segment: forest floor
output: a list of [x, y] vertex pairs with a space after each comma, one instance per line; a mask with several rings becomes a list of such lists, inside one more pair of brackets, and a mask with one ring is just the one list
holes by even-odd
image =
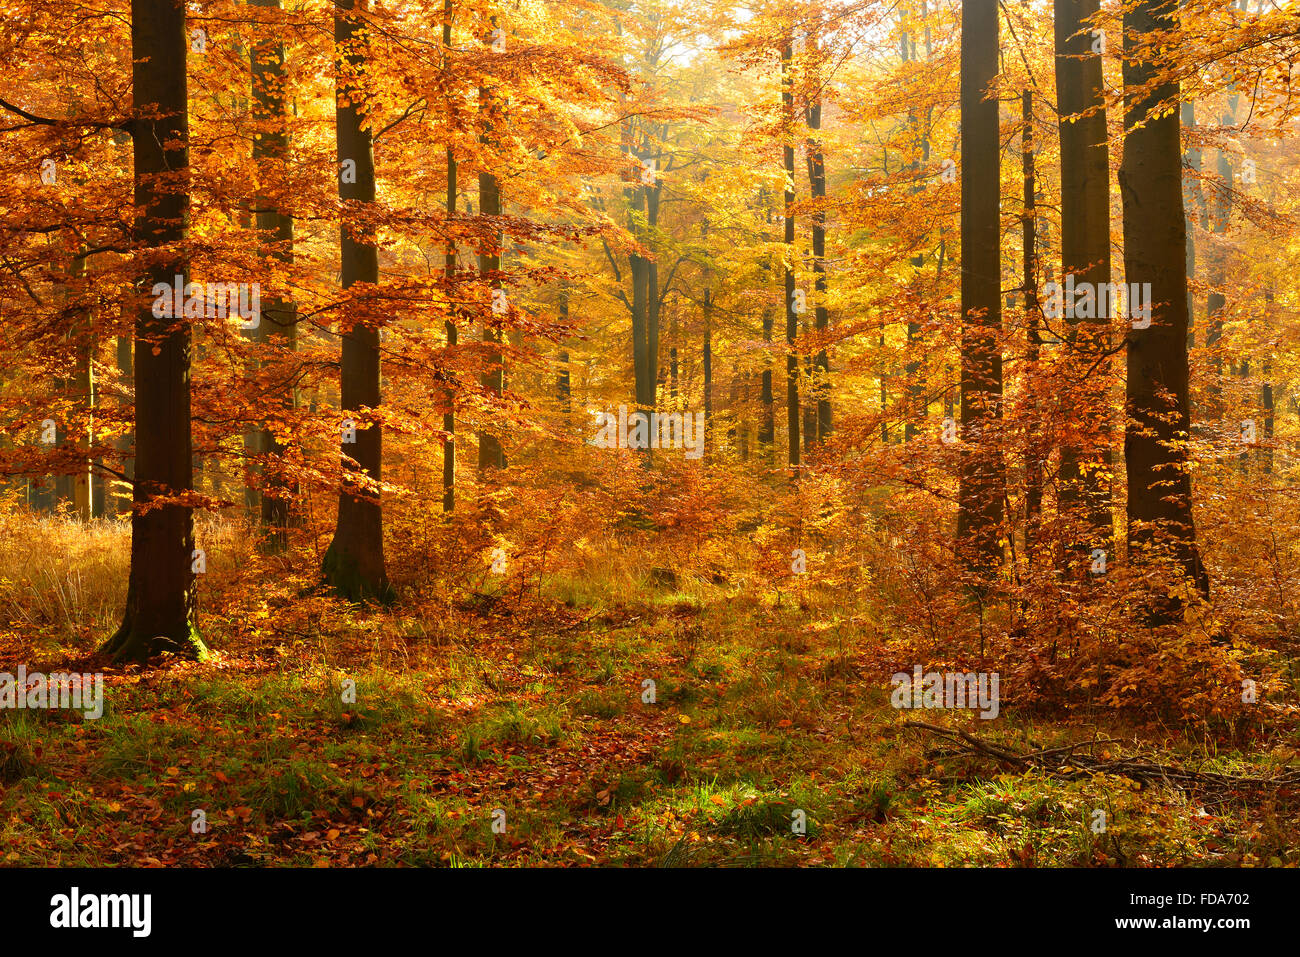
[[[669, 583], [634, 602], [536, 599], [524, 604], [484, 593], [425, 615], [349, 610], [320, 597], [289, 597], [282, 582], [244, 589], [218, 621], [208, 609], [213, 658], [203, 663], [173, 661], [147, 670], [109, 668], [93, 653], [95, 634], [0, 628], [0, 669], [105, 671], [105, 712], [97, 721], [62, 710], [0, 710], [0, 861], [7, 865], [104, 866], [361, 865], [908, 866], [1297, 866], [1297, 795], [1204, 794], [1112, 775], [1051, 774], [945, 748], [939, 738], [902, 726], [917, 715], [891, 707], [887, 642], [867, 638], [828, 602], [823, 606], [747, 602], [721, 588], [679, 592]], [[1007, 707], [995, 722], [969, 711], [925, 712], [918, 717], [1022, 752], [1107, 737], [1097, 756], [1141, 753], [1181, 767], [1257, 776], [1275, 773], [1295, 758], [1300, 736], [1286, 731], [1241, 751], [1166, 724], [1100, 708], [1035, 714]]]

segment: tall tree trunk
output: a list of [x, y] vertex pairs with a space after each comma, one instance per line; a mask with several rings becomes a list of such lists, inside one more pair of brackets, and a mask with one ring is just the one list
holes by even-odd
[[1036, 188], [1036, 179], [1033, 146], [1033, 93], [1027, 88], [1022, 94], [1022, 167], [1023, 181], [1022, 246], [1022, 269], [1026, 332], [1027, 408], [1025, 418], [1025, 519], [1024, 538], [1026, 563], [1034, 567], [1041, 524], [1045, 461], [1047, 457], [1047, 449], [1042, 436], [1036, 377], [1042, 342], [1039, 317]]
[[[817, 403], [812, 399], [813, 392], [811, 386], [807, 390], [808, 398], [804, 401], [802, 415], [803, 454], [806, 458], [811, 452], [818, 439]], [[813, 383], [815, 379], [815, 360], [813, 354], [804, 354], [803, 359], [803, 368], [802, 373], [807, 383]], [[801, 334], [806, 338], [809, 330], [807, 320], [803, 319], [800, 323]]]
[[571, 412], [571, 381], [569, 365], [570, 358], [568, 352], [561, 350], [558, 355], [559, 370], [557, 374], [556, 384], [557, 400], [562, 411], [567, 415]]
[[[1159, 64], [1126, 58], [1122, 69], [1125, 89], [1145, 91], [1126, 98], [1124, 151], [1120, 171], [1126, 280], [1130, 284], [1150, 283], [1151, 326], [1130, 331], [1127, 357], [1126, 434], [1128, 549], [1130, 561], [1148, 565], [1158, 552], [1167, 554], [1201, 594], [1208, 595], [1209, 583], [1196, 542], [1187, 447], [1190, 429], [1187, 336], [1188, 320], [1185, 271], [1186, 243], [1177, 112], [1156, 114], [1157, 105], [1177, 104], [1179, 89], [1176, 82], [1146, 86], [1153, 81]], [[1139, 0], [1123, 14], [1126, 51], [1172, 26], [1173, 6], [1166, 0]], [[1150, 617], [1154, 622], [1171, 620], [1180, 606], [1158, 586], [1153, 590]]]
[[[1270, 360], [1266, 358], [1263, 363], [1263, 382], [1261, 388], [1261, 406], [1264, 418], [1262, 431], [1263, 439], [1263, 447], [1261, 451], [1262, 467], [1265, 474], [1271, 474], [1274, 466], [1273, 440], [1275, 424], [1274, 420], [1275, 404], [1272, 380], [1272, 365]], [[1265, 306], [1264, 320], [1270, 337], [1275, 327], [1274, 302], [1274, 291], [1269, 289], [1264, 292]]]
[[[121, 336], [115, 340], [115, 363], [117, 375], [117, 402], [125, 417], [125, 409], [133, 405], [131, 396], [134, 390], [133, 345], [133, 337]], [[135, 469], [134, 448], [134, 433], [129, 431], [115, 438], [114, 447], [120, 452], [121, 472], [127, 483], [133, 482]], [[119, 485], [111, 498], [113, 516], [119, 516], [131, 509], [131, 493]]]
[[[814, 284], [814, 329], [820, 336], [826, 333], [829, 324], [828, 309], [825, 303], [827, 290], [825, 264], [826, 249], [825, 210], [822, 204], [826, 196], [826, 176], [823, 150], [818, 133], [821, 129], [822, 107], [819, 91], [807, 108], [807, 123], [809, 130], [807, 141], [807, 163], [810, 193], [815, 206], [811, 216], [812, 249]], [[824, 344], [817, 353], [810, 382], [814, 383], [810, 398], [816, 397], [815, 428], [808, 430], [811, 441], [821, 441], [829, 435], [832, 429], [828, 353]], [[814, 76], [814, 89], [818, 88], [819, 79]]]
[[[443, 418], [443, 429], [447, 436], [443, 448], [443, 510], [447, 515], [454, 511], [456, 492], [455, 391], [449, 386], [446, 393], [448, 406]], [[455, 293], [457, 250], [454, 240], [449, 238], [445, 249], [444, 270], [450, 314], [445, 323], [445, 330], [448, 352], [452, 353], [458, 343], [458, 333], [455, 309]], [[449, 222], [456, 216], [458, 184], [458, 163], [449, 144], [446, 149], [446, 216]], [[442, 38], [445, 56], [452, 46], [454, 11], [454, 0], [444, 0]]]
[[961, 68], [961, 301], [963, 319], [961, 341], [961, 429], [962, 453], [957, 522], [957, 551], [965, 567], [987, 578], [1001, 565], [1005, 479], [998, 435], [1002, 409], [1002, 361], [999, 339], [1001, 323], [999, 196], [999, 107], [992, 85], [998, 71], [998, 7], [987, 0], [962, 5]]
[[[155, 500], [180, 496], [192, 489], [191, 385], [190, 374], [191, 332], [179, 296], [169, 296], [171, 308], [158, 310], [170, 315], [155, 318], [151, 290], [165, 288], [172, 294], [178, 275], [183, 290], [189, 263], [173, 255], [161, 255], [142, 270], [135, 330], [135, 418], [136, 452], [130, 574], [122, 624], [101, 650], [116, 660], [143, 662], [164, 651], [199, 658], [207, 652], [197, 630], [193, 518], [191, 505], [173, 501], [158, 505]], [[134, 242], [140, 249], [174, 248], [188, 238], [189, 178], [185, 8], [169, 0], [131, 0], [133, 78]]]
[[[355, 165], [355, 176], [339, 175], [339, 195], [346, 216], [340, 227], [342, 286], [345, 291], [360, 282], [370, 286], [359, 301], [349, 302], [341, 328], [342, 338], [340, 402], [345, 412], [363, 414], [381, 405], [379, 333], [365, 300], [373, 297], [379, 279], [378, 256], [371, 228], [354, 223], [360, 209], [375, 202], [376, 186], [372, 134], [363, 125], [368, 98], [363, 86], [368, 43], [365, 22], [354, 14], [356, 0], [335, 0], [336, 96], [336, 137], [340, 172]], [[378, 484], [382, 473], [382, 432], [380, 424], [357, 422], [354, 432], [345, 435], [341, 453], [355, 460], [361, 474], [345, 466], [340, 493], [336, 531], [323, 562], [324, 579], [340, 596], [352, 601], [389, 600], [392, 596], [385, 569], [381, 502], [378, 489], [366, 488], [365, 478]]]
[[[660, 318], [662, 299], [659, 284], [658, 260], [650, 259], [646, 267], [647, 298], [646, 303], [646, 388], [650, 406], [657, 406], [658, 365]], [[654, 186], [646, 186], [647, 236], [653, 236], [657, 228], [660, 204], [660, 183], [657, 178]]]
[[1111, 553], [1113, 533], [1109, 479], [1113, 465], [1109, 403], [1111, 296], [1108, 139], [1101, 61], [1088, 25], [1099, 10], [1099, 0], [1055, 0], [1055, 48], [1061, 166], [1062, 278], [1074, 277], [1073, 288], [1083, 290], [1093, 306], [1066, 300], [1064, 314], [1072, 344], [1065, 398], [1074, 435], [1061, 447], [1059, 503], [1068, 530], [1066, 562], [1073, 560], [1075, 573], [1084, 574], [1094, 548]]
[[669, 369], [669, 392], [672, 409], [676, 410], [679, 389], [678, 322], [676, 311], [674, 310], [670, 330]]
[[[85, 418], [80, 434], [75, 437], [73, 445], [88, 448], [94, 441], [94, 419], [97, 396], [93, 368], [95, 346], [91, 310], [87, 307], [76, 311], [70, 334], [75, 357], [74, 375], [70, 384], [72, 396], [80, 407]], [[80, 465], [76, 473], [69, 476], [69, 495], [77, 515], [83, 522], [91, 519], [97, 486], [91, 461], [88, 457]], [[86, 256], [79, 253], [72, 258], [71, 273], [74, 280], [84, 278], [87, 266]]]
[[1189, 351], [1195, 344], [1194, 318], [1195, 314], [1194, 295], [1190, 282], [1196, 275], [1195, 232], [1194, 214], [1204, 206], [1200, 177], [1202, 169], [1202, 152], [1193, 140], [1196, 123], [1194, 102], [1190, 101], [1181, 104], [1181, 126], [1187, 130], [1188, 145], [1183, 155], [1183, 190], [1186, 238], [1185, 265], [1189, 322], [1188, 337]]
[[791, 74], [792, 40], [788, 35], [782, 48], [781, 64], [784, 171], [785, 175], [784, 214], [785, 269], [784, 276], [787, 358], [787, 400], [788, 464], [793, 467], [800, 465], [799, 366], [798, 356], [795, 349], [798, 333], [798, 318], [795, 299], [794, 249], [795, 227], [793, 208], [795, 199], [794, 186], [794, 105], [793, 78]]
[[713, 378], [712, 331], [712, 314], [713, 308], [711, 288], [706, 286], [704, 293], [704, 327], [703, 360], [703, 399], [705, 419], [704, 443], [706, 450], [713, 423], [713, 403], [712, 398]]
[[[255, 128], [252, 151], [255, 165], [281, 172], [288, 157], [288, 114], [284, 43], [277, 39], [254, 41], [251, 57], [252, 105]], [[279, 550], [287, 546], [287, 532], [291, 522], [291, 505], [299, 490], [296, 482], [284, 476], [282, 463], [286, 448], [269, 428], [257, 429], [245, 442], [252, 452], [265, 458], [264, 485], [260, 497], [260, 519], [269, 531], [268, 545]], [[274, 244], [261, 250], [261, 255], [284, 264], [293, 264], [294, 222], [292, 214], [268, 197], [257, 200], [256, 227], [260, 241]], [[258, 324], [250, 333], [258, 342], [275, 343], [287, 354], [296, 349], [297, 331], [296, 305], [292, 299], [276, 296], [267, 298]], [[268, 405], [278, 405], [283, 412], [292, 414], [299, 406], [298, 389], [290, 382], [282, 386], [276, 395], [267, 397]], [[279, 11], [281, 0], [248, 0], [255, 6]]]
[[[629, 252], [629, 271], [632, 284], [631, 319], [634, 389], [635, 406], [648, 410], [653, 404], [654, 392], [649, 351], [650, 260], [636, 252]], [[637, 168], [626, 173], [624, 193], [628, 206], [628, 230], [638, 241], [646, 239], [643, 218], [648, 212], [648, 192], [643, 181], [651, 174], [644, 159], [635, 148], [635, 133], [629, 122], [624, 125], [622, 133], [622, 149], [630, 165], [635, 162]]]
[[[758, 442], [761, 448], [770, 449], [775, 443], [775, 424], [773, 378], [770, 348], [764, 351], [764, 367], [761, 375], [760, 398], [762, 409], [762, 418], [758, 432]], [[762, 314], [763, 342], [771, 344], [774, 322], [774, 309], [769, 305], [765, 305]]]
[[[563, 413], [567, 417], [572, 413], [570, 359], [568, 351], [561, 348], [557, 356], [558, 368], [556, 383], [557, 400]], [[566, 286], [561, 291], [559, 310], [561, 320], [567, 326], [569, 318], [569, 290]]]
[[[916, 353], [920, 341], [922, 326], [916, 318], [909, 318], [906, 328], [908, 358], [904, 366], [908, 404], [904, 428], [904, 442], [911, 442], [917, 434], [916, 418], [918, 413], [923, 421], [928, 414], [928, 404], [925, 400], [925, 391], [923, 365]], [[917, 180], [911, 191], [914, 195], [923, 191], [924, 187], [920, 181], [920, 168], [930, 159], [930, 144], [931, 110], [927, 109], [924, 125], [914, 109], [908, 109], [908, 128], [912, 135], [917, 153], [910, 167]], [[905, 29], [900, 33], [900, 56], [904, 63], [917, 59], [915, 37]], [[924, 253], [919, 252], [911, 258], [913, 289], [919, 292], [918, 283], [925, 258]], [[924, 30], [926, 58], [928, 63], [932, 51], [929, 25]], [[923, 20], [928, 18], [927, 3], [921, 2], [920, 15]]]
[[[1208, 247], [1208, 282], [1210, 289], [1207, 298], [1207, 323], [1205, 345], [1209, 354], [1210, 374], [1206, 389], [1207, 400], [1203, 418], [1218, 423], [1225, 414], [1222, 398], [1223, 361], [1221, 348], [1226, 300], [1223, 289], [1226, 281], [1228, 259], [1222, 237], [1229, 227], [1233, 202], [1233, 167], [1227, 152], [1221, 147], [1217, 150], [1216, 165], [1217, 181], [1207, 208], [1210, 241]], [[1235, 126], [1237, 96], [1231, 93], [1228, 97], [1228, 109], [1221, 119], [1221, 127]]]
[[[501, 348], [503, 340], [500, 328], [492, 319], [484, 323], [482, 341], [490, 344], [489, 355], [490, 367], [482, 376], [481, 383], [486, 392], [497, 400], [502, 398], [505, 384], [504, 359]], [[480, 278], [490, 282], [494, 291], [502, 288], [498, 274], [501, 263], [500, 252], [504, 235], [498, 229], [493, 235], [490, 246], [480, 248], [477, 259]], [[500, 185], [497, 175], [484, 167], [478, 174], [480, 215], [487, 217], [499, 217], [501, 213]], [[481, 473], [505, 468], [504, 450], [499, 436], [482, 430], [479, 435], [477, 467]], [[479, 141], [486, 144], [492, 142], [499, 119], [500, 107], [491, 89], [486, 85], [479, 88], [479, 101], [484, 130]], [[494, 29], [497, 22], [495, 16], [490, 19]]]

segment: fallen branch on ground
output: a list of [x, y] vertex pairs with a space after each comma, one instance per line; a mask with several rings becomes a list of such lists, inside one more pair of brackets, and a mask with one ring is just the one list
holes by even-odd
[[1300, 788], [1300, 768], [1294, 768], [1276, 776], [1267, 778], [1236, 775], [1183, 768], [1135, 755], [1113, 758], [1102, 758], [1085, 752], [1099, 745], [1117, 745], [1123, 743], [1113, 739], [1097, 739], [1065, 746], [1026, 752], [1019, 752], [983, 739], [959, 729], [946, 728], [918, 721], [906, 721], [902, 727], [937, 735], [955, 746], [960, 752], [988, 757], [1026, 769], [1033, 768], [1069, 780], [1101, 774], [1120, 776], [1146, 784], [1163, 784], [1189, 791], [1220, 793], [1231, 791], [1278, 791], [1288, 788]]

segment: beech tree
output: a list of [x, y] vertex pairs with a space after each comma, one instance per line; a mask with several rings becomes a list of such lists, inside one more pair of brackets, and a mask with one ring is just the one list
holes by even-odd
[[[206, 651], [195, 622], [194, 535], [190, 398], [191, 329], [187, 320], [183, 293], [189, 278], [184, 246], [188, 234], [189, 192], [187, 38], [184, 9], [170, 0], [131, 0], [132, 77], [135, 105], [130, 128], [133, 142], [135, 218], [132, 238], [142, 251], [134, 343], [135, 443], [130, 576], [122, 625], [101, 649], [117, 661], [144, 661], [161, 651], [199, 657]], [[155, 288], [164, 288], [164, 308], [154, 310]]]
[[992, 2], [969, 2], [962, 5], [961, 42], [961, 299], [962, 321], [961, 354], [961, 443], [962, 453], [957, 524], [957, 548], [969, 569], [986, 576], [1002, 561], [1005, 482], [998, 430], [1002, 412], [1002, 360], [998, 338], [1001, 324], [999, 193], [999, 117], [994, 80], [998, 72], [998, 9]]
[[343, 477], [339, 495], [336, 531], [322, 563], [325, 581], [342, 596], [354, 601], [391, 598], [384, 560], [383, 521], [379, 492], [383, 459], [381, 422], [375, 414], [381, 404], [379, 319], [373, 299], [379, 279], [378, 255], [365, 207], [375, 203], [376, 187], [372, 132], [366, 122], [366, 49], [368, 29], [355, 7], [355, 0], [335, 0], [334, 31], [336, 51], [336, 131], [339, 199], [344, 213], [339, 233], [343, 291], [348, 292], [356, 283], [364, 284], [360, 292], [345, 302], [338, 328], [342, 341], [340, 374], [342, 411], [349, 416], [342, 424]]
[[1060, 451], [1060, 505], [1067, 519], [1076, 568], [1081, 558], [1090, 562], [1094, 548], [1111, 552], [1112, 524], [1109, 481], [1112, 466], [1109, 398], [1111, 297], [1108, 135], [1100, 54], [1104, 44], [1104, 32], [1092, 28], [1100, 6], [1099, 0], [1057, 0], [1055, 7], [1055, 60], [1059, 123], [1061, 178], [1061, 243], [1062, 283], [1078, 290], [1078, 300], [1067, 303], [1064, 317], [1071, 341], [1068, 391], [1071, 422], [1080, 426], [1071, 431], [1085, 441], [1068, 440]]
[[[1166, 556], [1199, 594], [1208, 595], [1209, 583], [1196, 541], [1187, 445], [1190, 435], [1187, 293], [1185, 285], [1186, 246], [1178, 108], [1179, 84], [1159, 71], [1155, 53], [1174, 25], [1175, 6], [1165, 0], [1139, 0], [1125, 9], [1123, 78], [1126, 90], [1124, 148], [1119, 180], [1124, 219], [1123, 235], [1126, 281], [1131, 285], [1149, 283], [1151, 308], [1150, 326], [1128, 332], [1125, 453], [1127, 484], [1127, 537], [1130, 560], [1146, 564]], [[1151, 615], [1166, 620], [1179, 605], [1157, 590], [1152, 594]]]

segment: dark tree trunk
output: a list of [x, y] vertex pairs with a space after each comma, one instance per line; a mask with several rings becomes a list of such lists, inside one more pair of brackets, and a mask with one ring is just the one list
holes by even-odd
[[[1222, 236], [1228, 230], [1233, 202], [1233, 167], [1227, 152], [1220, 147], [1217, 151], [1216, 166], [1217, 180], [1214, 184], [1212, 196], [1207, 206], [1209, 232], [1208, 257], [1208, 282], [1210, 289], [1207, 298], [1207, 323], [1205, 345], [1209, 356], [1210, 374], [1206, 387], [1206, 407], [1202, 418], [1217, 423], [1225, 414], [1222, 397], [1223, 362], [1222, 343], [1226, 298], [1224, 292], [1228, 260]], [[1221, 119], [1221, 127], [1234, 126], [1237, 98], [1235, 94], [1228, 97], [1228, 111]]]
[[[658, 260], [651, 259], [646, 266], [647, 307], [646, 316], [646, 394], [651, 408], [657, 407], [657, 392], [659, 369], [658, 363], [662, 296], [659, 286]], [[660, 185], [657, 179], [654, 186], [645, 186], [648, 234], [652, 236], [657, 229], [660, 203]]]
[[[820, 139], [815, 133], [821, 129], [822, 106], [819, 93], [807, 109], [807, 124], [811, 133], [807, 139], [807, 164], [811, 198], [815, 202], [811, 218], [812, 248], [814, 283], [814, 329], [820, 336], [829, 329], [828, 309], [825, 304], [826, 292], [825, 258], [826, 254], [825, 209], [819, 204], [826, 198], [826, 176], [823, 152]], [[816, 397], [815, 426], [807, 431], [811, 441], [821, 441], [829, 435], [832, 429], [828, 354], [824, 345], [816, 355], [813, 374], [809, 380], [814, 383], [812, 395]]]
[[998, 71], [998, 5], [983, 0], [962, 5], [961, 68], [961, 292], [963, 320], [961, 342], [961, 432], [962, 454], [956, 548], [964, 566], [982, 576], [990, 577], [1001, 563], [1005, 480], [1002, 456], [998, 446], [1002, 396], [1002, 362], [999, 339], [1001, 322], [999, 196], [999, 105], [991, 87]]
[[[146, 509], [158, 499], [183, 495], [192, 488], [191, 385], [190, 377], [191, 333], [181, 309], [159, 310], [182, 315], [153, 316], [152, 286], [187, 282], [188, 263], [170, 254], [152, 260], [141, 274], [140, 303], [136, 314], [134, 371], [136, 451], [130, 574], [123, 623], [102, 649], [116, 661], [145, 661], [162, 651], [200, 658], [206, 653], [195, 621], [196, 591], [193, 567], [194, 535], [191, 505], [173, 502]], [[189, 180], [185, 8], [169, 0], [131, 0], [134, 107], [133, 145], [135, 218], [132, 237], [139, 248], [173, 247], [185, 241], [188, 232]]]
[[[1274, 456], [1272, 443], [1275, 425], [1274, 420], [1275, 403], [1272, 379], [1272, 365], [1269, 359], [1265, 359], [1262, 366], [1263, 382], [1261, 389], [1261, 406], [1264, 418], [1262, 431], [1263, 439], [1263, 447], [1261, 451], [1262, 467], [1265, 474], [1271, 474], [1273, 470]], [[1264, 322], [1267, 326], [1267, 335], [1272, 336], [1275, 322], [1274, 309], [1274, 293], [1271, 289], [1264, 292], [1265, 306]]]
[[1183, 155], [1183, 190], [1186, 238], [1185, 269], [1188, 285], [1187, 292], [1189, 324], [1188, 335], [1188, 345], [1189, 351], [1195, 344], [1194, 318], [1195, 314], [1194, 295], [1189, 281], [1196, 277], [1195, 224], [1194, 214], [1204, 206], [1200, 177], [1202, 169], [1202, 152], [1193, 140], [1196, 126], [1194, 101], [1181, 104], [1181, 125], [1187, 132], [1188, 145]]
[[787, 36], [782, 49], [781, 69], [783, 118], [783, 150], [785, 179], [784, 212], [785, 267], [784, 274], [787, 360], [786, 380], [787, 386], [788, 464], [793, 467], [800, 465], [799, 366], [798, 356], [795, 349], [798, 333], [798, 317], [795, 300], [794, 252], [795, 227], [793, 208], [795, 199], [794, 186], [794, 105], [793, 78], [791, 74], [792, 42]]
[[676, 402], [679, 390], [679, 372], [678, 341], [679, 333], [676, 312], [674, 312], [670, 330], [669, 369], [669, 392], [673, 409], [677, 409]]
[[567, 415], [571, 412], [571, 383], [569, 365], [570, 358], [567, 351], [562, 351], [558, 354], [559, 370], [556, 383], [557, 397], [561, 410]]
[[[115, 362], [117, 374], [117, 401], [125, 416], [125, 410], [132, 405], [132, 396], [134, 389], [133, 340], [130, 336], [117, 337], [115, 344]], [[127, 431], [115, 440], [114, 446], [120, 453], [120, 470], [128, 484], [134, 480], [134, 431]], [[131, 508], [131, 494], [129, 490], [123, 491], [119, 485], [118, 490], [108, 499], [112, 501], [111, 511], [112, 515], [120, 515]]]
[[[447, 391], [447, 408], [443, 418], [443, 429], [447, 436], [443, 448], [443, 510], [446, 515], [454, 511], [456, 492], [456, 419], [455, 410], [456, 394], [449, 384]], [[446, 150], [446, 216], [449, 222], [456, 216], [458, 184], [457, 180], [458, 165], [452, 149], [449, 145]], [[455, 293], [457, 251], [454, 241], [449, 239], [445, 248], [444, 269], [448, 300], [454, 303]], [[444, 0], [443, 13], [443, 39], [444, 55], [451, 47], [453, 34], [454, 0]], [[444, 324], [448, 351], [452, 354], [458, 343], [458, 332], [454, 304], [450, 315]]]
[[[253, 116], [256, 130], [252, 150], [255, 164], [281, 171], [288, 157], [288, 112], [284, 44], [277, 39], [254, 42], [251, 59]], [[260, 520], [269, 529], [268, 543], [279, 550], [287, 546], [287, 531], [291, 523], [291, 502], [298, 496], [298, 484], [285, 476], [281, 467], [286, 450], [270, 429], [260, 428], [246, 438], [246, 447], [265, 460], [264, 483], [260, 498]], [[261, 251], [264, 256], [285, 264], [293, 263], [294, 222], [292, 214], [270, 198], [262, 197], [257, 202], [256, 225], [260, 240], [272, 244]], [[276, 343], [290, 354], [296, 348], [297, 330], [296, 305], [292, 300], [277, 296], [266, 299], [258, 325], [251, 332], [255, 341]], [[266, 397], [266, 402], [290, 414], [299, 407], [298, 389], [290, 382], [276, 395]], [[253, 6], [280, 10], [280, 0], [248, 0]]]
[[[482, 376], [481, 382], [485, 391], [498, 400], [503, 396], [505, 382], [504, 361], [501, 349], [502, 335], [500, 327], [490, 318], [484, 325], [482, 337], [483, 342], [490, 344], [489, 355], [490, 367]], [[487, 217], [499, 217], [501, 213], [500, 182], [493, 172], [483, 168], [478, 175], [480, 215]], [[493, 290], [501, 289], [499, 273], [501, 263], [500, 250], [504, 239], [499, 230], [494, 233], [491, 246], [480, 249], [478, 256], [479, 278], [490, 282]], [[477, 466], [480, 472], [504, 469], [506, 464], [504, 449], [497, 434], [481, 431], [479, 437]], [[484, 143], [490, 143], [497, 124], [500, 106], [489, 87], [485, 86], [479, 89], [479, 103], [483, 117], [484, 131], [479, 140]], [[496, 20], [494, 16], [491, 21], [495, 28]]]
[[[1125, 270], [1127, 283], [1150, 283], [1151, 321], [1149, 328], [1130, 330], [1127, 358], [1126, 435], [1128, 548], [1130, 561], [1147, 565], [1159, 554], [1167, 555], [1202, 595], [1208, 595], [1209, 583], [1196, 542], [1187, 448], [1190, 428], [1187, 335], [1188, 320], [1185, 269], [1186, 241], [1182, 189], [1178, 112], [1153, 115], [1158, 105], [1177, 104], [1179, 90], [1177, 83], [1160, 83], [1126, 100], [1124, 152], [1119, 175], [1123, 212]], [[1139, 0], [1123, 14], [1126, 48], [1171, 27], [1173, 8], [1166, 0]], [[1126, 89], [1142, 89], [1154, 80], [1157, 64], [1125, 59], [1122, 75]], [[1163, 587], [1154, 587], [1149, 617], [1154, 621], [1169, 621], [1176, 615], [1180, 603], [1165, 598]]]
[[704, 320], [703, 367], [703, 399], [705, 418], [705, 447], [708, 448], [708, 440], [712, 427], [713, 412], [712, 391], [713, 386], [712, 325], [712, 305], [711, 289], [706, 287], [704, 294]]
[[[904, 442], [911, 442], [917, 434], [916, 418], [924, 420], [929, 412], [925, 399], [924, 370], [916, 351], [920, 345], [922, 326], [914, 317], [907, 322], [906, 330], [908, 358], [904, 366], [908, 403], [904, 427]], [[908, 126], [914, 139], [917, 156], [909, 166], [917, 180], [912, 189], [914, 195], [925, 189], [920, 181], [920, 168], [930, 159], [930, 110], [928, 110], [923, 126], [915, 110], [908, 109]], [[915, 36], [904, 30], [900, 37], [900, 56], [904, 63], [917, 59]], [[911, 259], [913, 288], [919, 292], [918, 281], [926, 257], [921, 251]], [[925, 47], [927, 63], [932, 53], [929, 25], [925, 29]], [[923, 20], [928, 17], [927, 3], [921, 2], [920, 13]]]
[[1111, 553], [1113, 533], [1109, 479], [1113, 466], [1109, 404], [1110, 363], [1109, 359], [1111, 310], [1102, 306], [1110, 303], [1110, 218], [1108, 141], [1101, 62], [1088, 26], [1099, 9], [1099, 0], [1055, 0], [1055, 47], [1061, 165], [1062, 277], [1073, 275], [1075, 288], [1091, 289], [1094, 297], [1093, 318], [1075, 318], [1073, 308], [1064, 312], [1073, 345], [1065, 397], [1072, 436], [1061, 448], [1059, 501], [1068, 536], [1067, 559], [1081, 575], [1095, 547]]
[[[1026, 323], [1026, 376], [1036, 376], [1042, 342], [1039, 317], [1036, 184], [1033, 144], [1033, 91], [1026, 89], [1022, 94], [1022, 172], [1023, 176], [1022, 253], [1023, 292]], [[1025, 523], [1024, 536], [1026, 561], [1032, 567], [1035, 561], [1041, 524], [1045, 461], [1048, 453], [1040, 425], [1040, 411], [1035, 382], [1030, 380], [1027, 387], [1025, 466]]]
[[[764, 352], [764, 368], [761, 375], [760, 398], [762, 406], [762, 419], [758, 434], [758, 443], [763, 448], [770, 448], [775, 442], [775, 425], [773, 379], [771, 364], [771, 354], [770, 349]], [[774, 321], [772, 306], [765, 306], [762, 316], [763, 341], [770, 344], [772, 340]]]
[[[372, 287], [346, 306], [348, 312], [341, 323], [341, 404], [345, 413], [363, 414], [381, 405], [379, 331], [375, 321], [363, 313], [379, 277], [377, 248], [369, 228], [352, 222], [362, 206], [374, 203], [376, 187], [372, 135], [362, 124], [366, 109], [363, 73], [367, 52], [365, 21], [353, 14], [355, 0], [336, 0], [335, 41], [337, 54], [336, 107], [336, 137], [340, 171], [350, 159], [355, 163], [355, 177], [339, 175], [339, 194], [345, 217], [340, 229], [343, 290], [361, 282]], [[356, 419], [355, 442], [343, 442], [342, 454], [355, 460], [360, 473], [345, 465], [340, 492], [336, 532], [323, 561], [324, 579], [340, 596], [352, 601], [389, 600], [392, 596], [385, 569], [381, 502], [377, 488], [366, 488], [366, 479], [378, 484], [382, 471], [382, 432], [379, 423], [367, 424]]]
[[[91, 311], [88, 306], [75, 310], [68, 337], [75, 359], [72, 379], [64, 385], [69, 397], [80, 409], [84, 419], [76, 435], [68, 434], [65, 439], [76, 447], [86, 448], [93, 442], [95, 408], [97, 396], [92, 362], [95, 346]], [[87, 457], [74, 473], [62, 477], [63, 496], [71, 502], [75, 513], [81, 521], [89, 521], [94, 512], [93, 506], [98, 485], [95, 481], [92, 463]], [[84, 279], [87, 267], [86, 255], [79, 253], [72, 257], [70, 275], [74, 281]]]

